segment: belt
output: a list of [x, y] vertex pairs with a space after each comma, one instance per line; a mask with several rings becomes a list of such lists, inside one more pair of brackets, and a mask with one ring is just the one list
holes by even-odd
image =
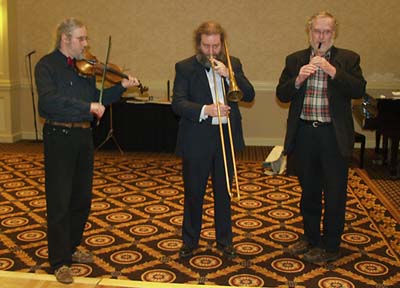
[[50, 125], [59, 126], [70, 128], [81, 128], [86, 129], [91, 127], [91, 123], [89, 122], [60, 122], [48, 120], [46, 120], [45, 123]]
[[322, 126], [328, 126], [332, 124], [331, 122], [322, 122], [314, 120], [308, 120], [300, 119], [302, 123], [303, 122], [306, 125], [311, 126], [315, 128]]

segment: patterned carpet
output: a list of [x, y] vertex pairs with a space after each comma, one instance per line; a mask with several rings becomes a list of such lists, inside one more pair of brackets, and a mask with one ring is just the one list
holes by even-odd
[[[392, 213], [379, 198], [379, 190], [361, 169], [351, 169], [349, 175], [348, 198], [346, 216], [346, 226], [342, 244], [343, 258], [327, 265], [316, 265], [307, 263], [286, 253], [285, 248], [301, 235], [301, 220], [299, 209], [300, 188], [295, 177], [265, 175], [259, 161], [240, 161], [237, 166], [241, 191], [241, 200], [232, 203], [235, 246], [240, 256], [232, 260], [226, 260], [215, 248], [215, 234], [213, 226], [213, 208], [211, 190], [207, 189], [200, 246], [195, 256], [186, 260], [180, 260], [177, 253], [181, 245], [180, 234], [183, 210], [183, 194], [180, 161], [174, 158], [159, 159], [138, 157], [130, 155], [104, 155], [96, 155], [92, 212], [86, 227], [83, 248], [92, 251], [96, 257], [93, 264], [73, 264], [73, 271], [78, 276], [97, 277], [161, 282], [258, 287], [264, 286], [273, 287], [400, 287], [400, 228]], [[43, 160], [42, 153], [0, 153], [0, 270], [46, 273], [50, 270], [47, 258]]]

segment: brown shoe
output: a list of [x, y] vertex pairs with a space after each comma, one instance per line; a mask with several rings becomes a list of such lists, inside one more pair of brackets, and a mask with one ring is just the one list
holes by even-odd
[[311, 249], [306, 253], [304, 255], [303, 260], [312, 263], [324, 263], [334, 261], [340, 258], [340, 251], [332, 252], [328, 252], [324, 249], [317, 247]]
[[92, 253], [79, 250], [76, 250], [72, 255], [72, 260], [73, 262], [82, 263], [91, 263], [94, 261]]
[[56, 269], [54, 273], [56, 278], [58, 282], [65, 284], [69, 284], [73, 283], [73, 279], [72, 274], [70, 267], [64, 265], [57, 269]]
[[289, 246], [288, 245], [287, 252], [293, 255], [297, 255], [305, 253], [311, 249], [311, 245], [310, 244], [307, 240], [302, 239]]

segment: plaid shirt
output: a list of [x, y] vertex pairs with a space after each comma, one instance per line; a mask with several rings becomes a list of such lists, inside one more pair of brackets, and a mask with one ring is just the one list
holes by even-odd
[[[327, 93], [327, 83], [328, 75], [319, 67], [316, 72], [307, 79], [307, 86], [304, 100], [303, 107], [300, 118], [306, 120], [318, 121], [323, 122], [331, 122], [331, 117], [329, 111], [329, 103]], [[330, 60], [330, 49], [323, 57], [328, 61]], [[311, 54], [310, 59], [315, 56], [314, 50]]]

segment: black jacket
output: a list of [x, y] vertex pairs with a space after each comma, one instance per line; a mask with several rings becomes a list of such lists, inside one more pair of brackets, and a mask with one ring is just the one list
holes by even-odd
[[[178, 155], [183, 155], [190, 156], [206, 154], [210, 145], [214, 145], [214, 143], [210, 143], [215, 129], [212, 129], [211, 117], [201, 122], [198, 122], [203, 105], [213, 104], [212, 96], [207, 76], [204, 67], [197, 61], [195, 55], [180, 62], [175, 65], [176, 74], [174, 82], [172, 107], [174, 112], [180, 116], [179, 131], [178, 131], [176, 151]], [[232, 136], [235, 150], [241, 150], [245, 146], [243, 137], [240, 110], [237, 102], [227, 102], [231, 106], [230, 119], [232, 131]], [[231, 56], [232, 69], [234, 73], [237, 84], [244, 94], [242, 101], [251, 102], [255, 96], [254, 88], [245, 76], [239, 59]]]

